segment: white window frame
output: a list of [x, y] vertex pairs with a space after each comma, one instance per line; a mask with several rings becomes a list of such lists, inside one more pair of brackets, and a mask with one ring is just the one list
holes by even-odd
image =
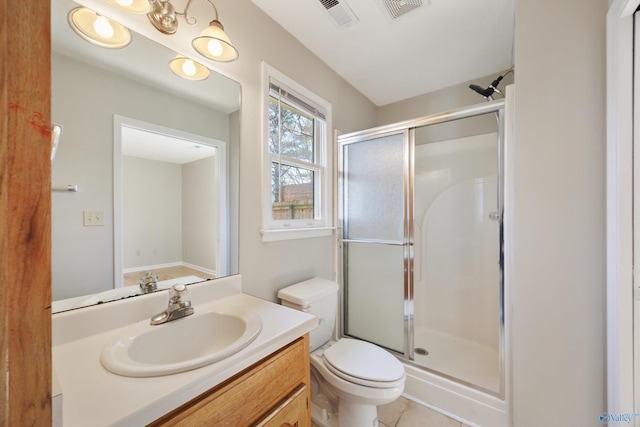
[[[331, 180], [332, 174], [331, 125], [331, 104], [295, 81], [269, 65], [263, 61], [262, 66], [262, 172], [262, 224], [261, 233], [263, 242], [328, 236], [333, 233], [332, 203], [332, 187]], [[295, 166], [313, 170], [316, 174], [314, 193], [314, 208], [320, 218], [309, 220], [305, 219], [297, 220], [273, 220], [272, 215], [272, 195], [271, 154], [269, 150], [269, 123], [268, 119], [269, 107], [270, 80], [274, 80], [294, 93], [322, 108], [326, 116], [325, 120], [325, 128], [316, 146], [316, 162], [317, 168], [309, 168], [309, 164], [298, 164], [294, 162], [287, 162]]]

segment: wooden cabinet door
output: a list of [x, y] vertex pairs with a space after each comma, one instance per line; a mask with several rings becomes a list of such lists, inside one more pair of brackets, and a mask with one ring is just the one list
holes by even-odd
[[[255, 425], [258, 420], [264, 419], [265, 414], [277, 407], [296, 391], [300, 391], [304, 397], [305, 419], [309, 419], [310, 410], [307, 406], [307, 400], [310, 400], [309, 387], [309, 373], [310, 369], [308, 335], [305, 335], [232, 378], [148, 425], [155, 427], [163, 426], [206, 427], [212, 426], [221, 427], [242, 427]], [[309, 426], [308, 422], [299, 426]]]
[[256, 424], [256, 427], [306, 427], [310, 425], [310, 421], [308, 418], [308, 407], [309, 403], [307, 399], [306, 386], [302, 386], [284, 401], [261, 421]]

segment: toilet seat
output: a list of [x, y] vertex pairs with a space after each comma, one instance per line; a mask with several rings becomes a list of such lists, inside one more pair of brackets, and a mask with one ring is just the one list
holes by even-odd
[[325, 350], [323, 354], [324, 365], [334, 374], [350, 382], [368, 387], [381, 388], [392, 388], [404, 383], [405, 374], [404, 369], [399, 360], [386, 351], [370, 343], [358, 340], [343, 338]]

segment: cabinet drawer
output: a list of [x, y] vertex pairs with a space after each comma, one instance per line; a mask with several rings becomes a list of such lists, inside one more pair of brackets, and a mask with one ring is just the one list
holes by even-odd
[[310, 423], [308, 416], [308, 406], [307, 385], [302, 385], [290, 396], [262, 420], [257, 423], [255, 427], [307, 427]]
[[283, 348], [228, 380], [150, 424], [150, 426], [227, 426], [232, 427], [249, 426], [263, 417], [266, 412], [282, 401], [302, 384], [308, 384], [309, 366], [309, 357], [308, 336], [304, 336]]

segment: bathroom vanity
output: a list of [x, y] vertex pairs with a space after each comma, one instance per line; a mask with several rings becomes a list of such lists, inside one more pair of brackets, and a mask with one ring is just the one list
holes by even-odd
[[149, 425], [154, 426], [186, 426], [209, 425], [213, 419], [217, 425], [240, 426], [250, 425], [265, 426], [305, 426], [310, 424], [309, 410], [310, 406], [308, 334], [307, 334], [220, 385], [203, 394]]
[[[101, 364], [101, 354], [109, 342], [131, 330], [132, 325], [147, 323], [152, 316], [166, 307], [168, 294], [163, 292], [53, 315], [53, 366], [60, 393], [56, 399], [60, 399], [61, 414], [54, 414], [54, 422], [65, 427], [83, 426], [180, 425], [190, 426], [205, 425], [309, 425], [309, 348], [308, 333], [318, 325], [316, 317], [241, 293], [241, 276], [234, 276], [189, 286], [189, 297], [197, 314], [210, 311], [229, 312], [240, 310], [258, 315], [262, 322], [262, 330], [246, 347], [227, 357], [202, 367], [168, 375], [132, 377], [114, 374]], [[171, 323], [151, 327], [166, 328]], [[167, 342], [168, 350], [173, 343]]]

